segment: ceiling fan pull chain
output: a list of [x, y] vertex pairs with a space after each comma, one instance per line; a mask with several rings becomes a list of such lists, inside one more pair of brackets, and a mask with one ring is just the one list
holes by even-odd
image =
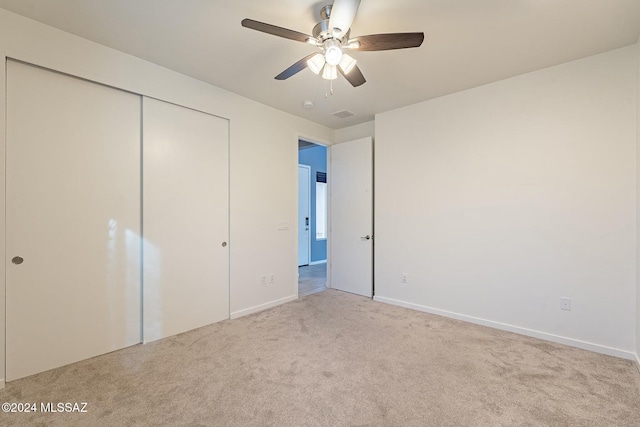
[[334, 94], [333, 87], [333, 80], [327, 80], [329, 88], [328, 87], [328, 91], [325, 91], [325, 99], [327, 99], [329, 95], [333, 95]]

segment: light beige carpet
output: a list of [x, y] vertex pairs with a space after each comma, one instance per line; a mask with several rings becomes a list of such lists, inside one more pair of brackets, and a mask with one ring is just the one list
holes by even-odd
[[530, 426], [534, 425], [577, 426], [640, 426], [640, 375], [632, 362], [384, 304], [338, 291], [327, 290], [267, 311], [235, 320], [226, 321], [161, 341], [127, 349], [9, 383], [0, 396], [2, 402], [88, 402], [87, 413], [57, 414], [0, 414], [1, 425], [112, 425], [317, 426]]

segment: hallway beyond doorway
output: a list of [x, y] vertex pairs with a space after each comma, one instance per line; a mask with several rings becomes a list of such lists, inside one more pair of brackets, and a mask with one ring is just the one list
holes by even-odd
[[299, 298], [326, 290], [326, 278], [327, 276], [326, 271], [327, 263], [321, 263], [312, 265], [298, 267], [299, 277], [298, 281], [299, 285], [298, 296]]

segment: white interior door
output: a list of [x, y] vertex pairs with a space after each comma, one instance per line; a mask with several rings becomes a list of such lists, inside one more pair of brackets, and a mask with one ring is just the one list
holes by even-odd
[[330, 275], [332, 288], [370, 297], [373, 296], [373, 156], [372, 139], [370, 137], [330, 146], [330, 168], [329, 172], [330, 200]]
[[132, 94], [9, 60], [7, 66], [7, 110], [6, 243], [7, 247], [6, 274], [6, 374], [9, 381], [135, 344], [141, 342], [140, 236], [140, 97]]
[[298, 165], [298, 266], [308, 265], [310, 261], [310, 173], [310, 167], [306, 165]]
[[228, 121], [208, 114], [149, 98], [144, 98], [143, 105], [144, 138], [143, 143], [143, 232], [144, 342], [150, 342], [229, 318], [229, 216]]

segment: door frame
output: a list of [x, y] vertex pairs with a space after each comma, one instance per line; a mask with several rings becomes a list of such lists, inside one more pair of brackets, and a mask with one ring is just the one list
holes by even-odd
[[[308, 173], [307, 188], [307, 195], [308, 195], [306, 203], [308, 211], [308, 215], [307, 219], [308, 223], [307, 236], [308, 234], [306, 251], [307, 253], [307, 259], [308, 261], [306, 265], [310, 265], [311, 261], [311, 214], [312, 216], [311, 207], [311, 167], [307, 165], [302, 164], [298, 164], [298, 208], [297, 221], [299, 226], [301, 217], [300, 210], [300, 168], [306, 169]], [[299, 262], [300, 248], [300, 241], [301, 231], [298, 226], [297, 240], [298, 254], [298, 267], [300, 266]]]
[[[327, 191], [331, 192], [330, 176], [329, 147], [334, 144], [331, 142], [322, 140], [299, 133], [296, 137], [295, 142], [296, 164], [298, 164], [299, 154], [299, 141], [303, 141], [327, 148], [326, 154], [327, 156], [327, 175], [328, 179], [327, 186]], [[327, 230], [326, 261], [326, 287], [331, 288], [330, 260], [331, 260], [330, 246], [331, 232], [329, 225], [331, 220], [331, 207], [330, 196], [327, 199], [327, 225], [329, 229]], [[296, 292], [296, 297], [298, 294], [298, 281], [297, 279], [295, 284]], [[297, 199], [298, 191], [296, 188], [296, 219], [297, 217]], [[296, 278], [298, 277], [297, 266], [296, 268]], [[297, 258], [297, 244], [296, 246], [296, 260]]]

